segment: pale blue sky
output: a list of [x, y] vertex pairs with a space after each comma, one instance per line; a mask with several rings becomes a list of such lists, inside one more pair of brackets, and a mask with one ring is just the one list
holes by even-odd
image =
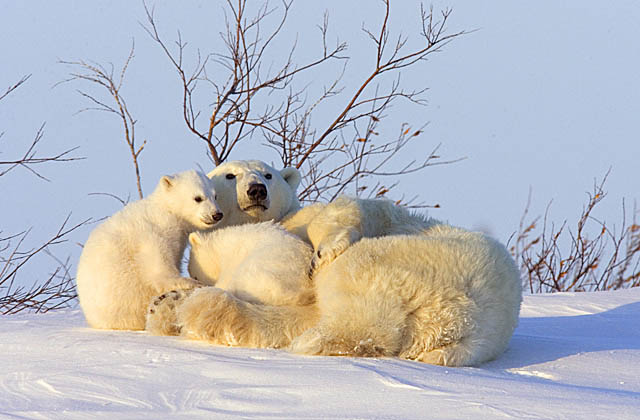
[[[541, 214], [549, 200], [554, 200], [551, 216], [554, 221], [575, 220], [594, 181], [612, 168], [607, 188], [609, 195], [596, 216], [619, 225], [622, 197], [626, 197], [629, 209], [640, 196], [639, 158], [640, 82], [640, 3], [633, 1], [600, 2], [579, 0], [526, 2], [506, 0], [483, 2], [453, 0], [434, 3], [454, 8], [450, 30], [478, 30], [455, 41], [418, 70], [403, 74], [408, 85], [428, 86], [429, 107], [408, 112], [399, 106], [390, 111], [412, 122], [430, 121], [418, 151], [428, 152], [435, 144], [442, 143], [439, 153], [445, 158], [468, 157], [453, 165], [431, 168], [404, 179], [397, 193], [417, 194], [427, 203], [439, 203], [443, 208], [429, 211], [430, 215], [466, 227], [487, 229], [504, 242], [516, 228], [531, 186], [533, 193], [532, 213]], [[150, 141], [141, 158], [144, 191], [150, 192], [161, 175], [199, 166], [210, 168], [203, 148], [187, 130], [181, 118], [179, 82], [168, 61], [139, 25], [145, 18], [141, 1], [16, 1], [0, 0], [0, 91], [27, 74], [33, 74], [29, 82], [0, 103], [0, 158], [14, 157], [27, 147], [41, 123], [46, 122], [45, 137], [39, 149], [42, 155], [77, 146], [84, 161], [39, 168], [52, 182], [43, 182], [20, 168], [0, 179], [2, 232], [13, 233], [33, 225], [32, 243], [54, 231], [70, 211], [75, 222], [88, 217], [104, 217], [119, 208], [115, 200], [87, 195], [97, 191], [136, 198], [132, 171], [118, 120], [114, 116], [96, 112], [73, 115], [87, 104], [75, 91], [79, 84], [52, 85], [66, 78], [69, 69], [56, 61], [82, 59], [121, 65], [134, 38], [137, 50], [123, 92], [138, 123], [138, 137]], [[297, 32], [300, 61], [318, 51], [317, 33], [312, 27], [321, 21], [324, 8], [329, 8], [334, 34], [351, 44], [347, 53], [353, 58], [345, 79], [347, 89], [369, 72], [370, 44], [360, 30], [363, 22], [374, 28], [380, 20], [381, 3], [368, 0], [295, 3], [283, 43], [283, 53]], [[206, 50], [221, 28], [221, 2], [155, 2], [157, 20], [169, 41], [179, 29], [192, 46]], [[419, 1], [395, 1], [392, 5], [392, 24], [408, 35], [418, 34]], [[279, 158], [265, 148], [259, 153], [236, 153], [234, 159], [261, 157], [270, 162]], [[71, 239], [83, 243], [89, 231], [85, 228]], [[72, 244], [72, 263], [80, 249]], [[397, 124], [388, 125], [389, 133], [397, 132]]]

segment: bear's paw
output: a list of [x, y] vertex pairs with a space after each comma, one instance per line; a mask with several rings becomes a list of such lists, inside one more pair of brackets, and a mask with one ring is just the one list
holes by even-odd
[[360, 238], [357, 232], [350, 230], [344, 230], [327, 238], [318, 245], [311, 262], [310, 275], [318, 271], [323, 267], [331, 263], [343, 253], [350, 246]]
[[181, 327], [178, 323], [176, 313], [176, 309], [191, 293], [194, 289], [184, 290], [173, 290], [156, 297], [153, 299], [148, 308], [146, 318], [146, 325], [145, 329], [149, 332], [155, 335], [180, 335]]

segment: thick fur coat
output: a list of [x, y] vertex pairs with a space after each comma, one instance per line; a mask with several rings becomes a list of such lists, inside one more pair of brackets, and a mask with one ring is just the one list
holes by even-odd
[[[207, 287], [192, 291], [177, 291], [168, 299], [158, 299], [152, 304], [148, 329], [159, 334], [176, 334], [217, 344], [253, 347], [287, 347], [294, 352], [308, 354], [368, 356], [393, 356], [449, 366], [476, 365], [495, 358], [504, 351], [517, 324], [522, 292], [518, 270], [505, 247], [483, 234], [471, 232], [417, 216], [387, 202], [376, 200], [358, 200], [345, 198], [326, 206], [318, 206], [308, 221], [288, 225], [315, 245], [317, 261], [313, 279], [315, 301], [305, 304], [279, 306], [250, 302], [217, 287]], [[282, 244], [274, 254], [285, 252]], [[251, 242], [249, 234], [241, 240]]]
[[204, 233], [192, 233], [189, 237], [191, 248], [188, 268], [190, 276], [194, 279], [220, 288], [247, 302], [272, 305], [300, 305], [310, 303], [313, 298], [311, 279], [307, 275], [313, 251], [311, 247], [300, 239], [273, 222], [264, 222], [256, 224], [248, 224], [216, 230]]
[[95, 328], [140, 330], [145, 328], [145, 316], [148, 305], [153, 297], [174, 289], [188, 289], [201, 284], [190, 278], [181, 276], [180, 267], [189, 233], [200, 229], [204, 230], [213, 227], [223, 216], [215, 201], [215, 193], [208, 178], [194, 171], [188, 171], [172, 176], [163, 176], [154, 192], [146, 198], [130, 204], [103, 222], [91, 232], [79, 260], [77, 274], [77, 289], [81, 307], [90, 326]]

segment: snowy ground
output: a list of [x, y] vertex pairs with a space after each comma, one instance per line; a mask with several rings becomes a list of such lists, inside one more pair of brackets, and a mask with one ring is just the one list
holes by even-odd
[[0, 418], [57, 419], [209, 418], [394, 419], [480, 419], [493, 418], [556, 419], [640, 419], [640, 288], [617, 292], [526, 296], [523, 306], [521, 322], [509, 349], [500, 359], [477, 368], [445, 368], [395, 359], [368, 359], [295, 356], [283, 351], [216, 347], [174, 338], [149, 336], [144, 333], [100, 331], [88, 329], [79, 310], [40, 315], [20, 315], [0, 318]]

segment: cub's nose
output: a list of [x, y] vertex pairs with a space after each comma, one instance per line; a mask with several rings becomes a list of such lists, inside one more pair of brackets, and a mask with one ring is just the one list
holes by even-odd
[[265, 185], [260, 183], [255, 183], [250, 185], [248, 189], [247, 194], [252, 200], [259, 201], [267, 199], [267, 190]]
[[223, 217], [223, 213], [219, 212], [216, 213], [212, 215], [213, 218], [216, 222], [221, 220]]

